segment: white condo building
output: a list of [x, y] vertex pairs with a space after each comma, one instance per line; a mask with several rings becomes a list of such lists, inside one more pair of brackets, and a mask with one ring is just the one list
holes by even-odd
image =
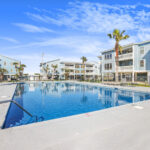
[[[119, 81], [132, 82], [149, 82], [150, 84], [150, 41], [143, 41], [145, 42], [135, 43], [123, 46], [123, 48], [122, 53], [119, 53], [119, 64], [118, 68], [119, 76]], [[115, 61], [116, 54], [114, 49], [110, 49], [102, 52], [102, 61], [101, 59], [102, 65], [102, 75], [103, 81], [107, 81], [107, 80], [111, 81], [115, 81], [116, 64]]]
[[[68, 74], [68, 79], [73, 79], [71, 80], [78, 79], [82, 79], [80, 78], [85, 77], [86, 80], [91, 79], [99, 79], [101, 75], [100, 64], [99, 62], [86, 62], [83, 66], [82, 62], [64, 61], [60, 59], [55, 59], [57, 60], [54, 60], [46, 62], [40, 64], [40, 69], [41, 75], [46, 76], [48, 74], [50, 77], [54, 75], [57, 76], [58, 76], [58, 78], [63, 80], [64, 79], [66, 78], [66, 74]], [[55, 70], [53, 67], [54, 65], [58, 67]], [[49, 68], [48, 71], [45, 71], [45, 68]]]

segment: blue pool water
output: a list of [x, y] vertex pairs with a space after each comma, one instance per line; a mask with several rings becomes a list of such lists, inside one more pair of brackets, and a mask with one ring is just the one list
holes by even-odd
[[60, 83], [62, 82], [54, 83], [50, 82], [48, 83], [44, 83], [38, 82], [40, 83], [24, 84], [18, 84], [14, 97], [14, 100], [23, 107], [34, 116], [31, 117], [12, 102], [8, 111], [6, 119], [4, 124], [4, 128], [7, 128], [26, 124], [48, 120], [69, 116], [89, 112], [99, 110], [122, 105], [134, 102], [144, 101], [150, 99], [150, 93], [144, 93], [129, 91], [122, 90], [110, 88], [99, 87], [87, 85], [78, 84], [70, 83]]

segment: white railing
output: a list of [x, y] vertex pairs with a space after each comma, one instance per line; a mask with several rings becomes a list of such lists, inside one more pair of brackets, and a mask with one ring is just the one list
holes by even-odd
[[133, 66], [119, 66], [118, 69], [118, 71], [132, 71], [133, 70]]
[[93, 70], [93, 67], [86, 67], [86, 70]]
[[134, 58], [133, 57], [133, 53], [129, 53], [127, 54], [123, 54], [119, 55], [119, 60], [130, 59]]
[[73, 69], [71, 70], [75, 69], [74, 66], [65, 66], [64, 69]]

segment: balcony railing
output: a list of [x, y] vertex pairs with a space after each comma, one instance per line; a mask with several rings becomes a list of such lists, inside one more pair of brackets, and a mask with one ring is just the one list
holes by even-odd
[[118, 69], [118, 71], [132, 71], [133, 70], [133, 66], [119, 66]]
[[86, 67], [86, 70], [93, 70], [93, 67]]
[[127, 53], [129, 54], [125, 54], [119, 55], [119, 60], [121, 60], [132, 59], [133, 55], [133, 53]]
[[65, 66], [64, 69], [73, 69], [71, 70], [75, 69], [74, 66]]

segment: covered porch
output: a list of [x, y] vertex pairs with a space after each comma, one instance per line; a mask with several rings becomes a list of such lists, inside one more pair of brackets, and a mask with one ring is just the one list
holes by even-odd
[[143, 83], [148, 82], [148, 76], [149, 78], [148, 73], [149, 72], [121, 72], [118, 74], [119, 82], [142, 82]]

